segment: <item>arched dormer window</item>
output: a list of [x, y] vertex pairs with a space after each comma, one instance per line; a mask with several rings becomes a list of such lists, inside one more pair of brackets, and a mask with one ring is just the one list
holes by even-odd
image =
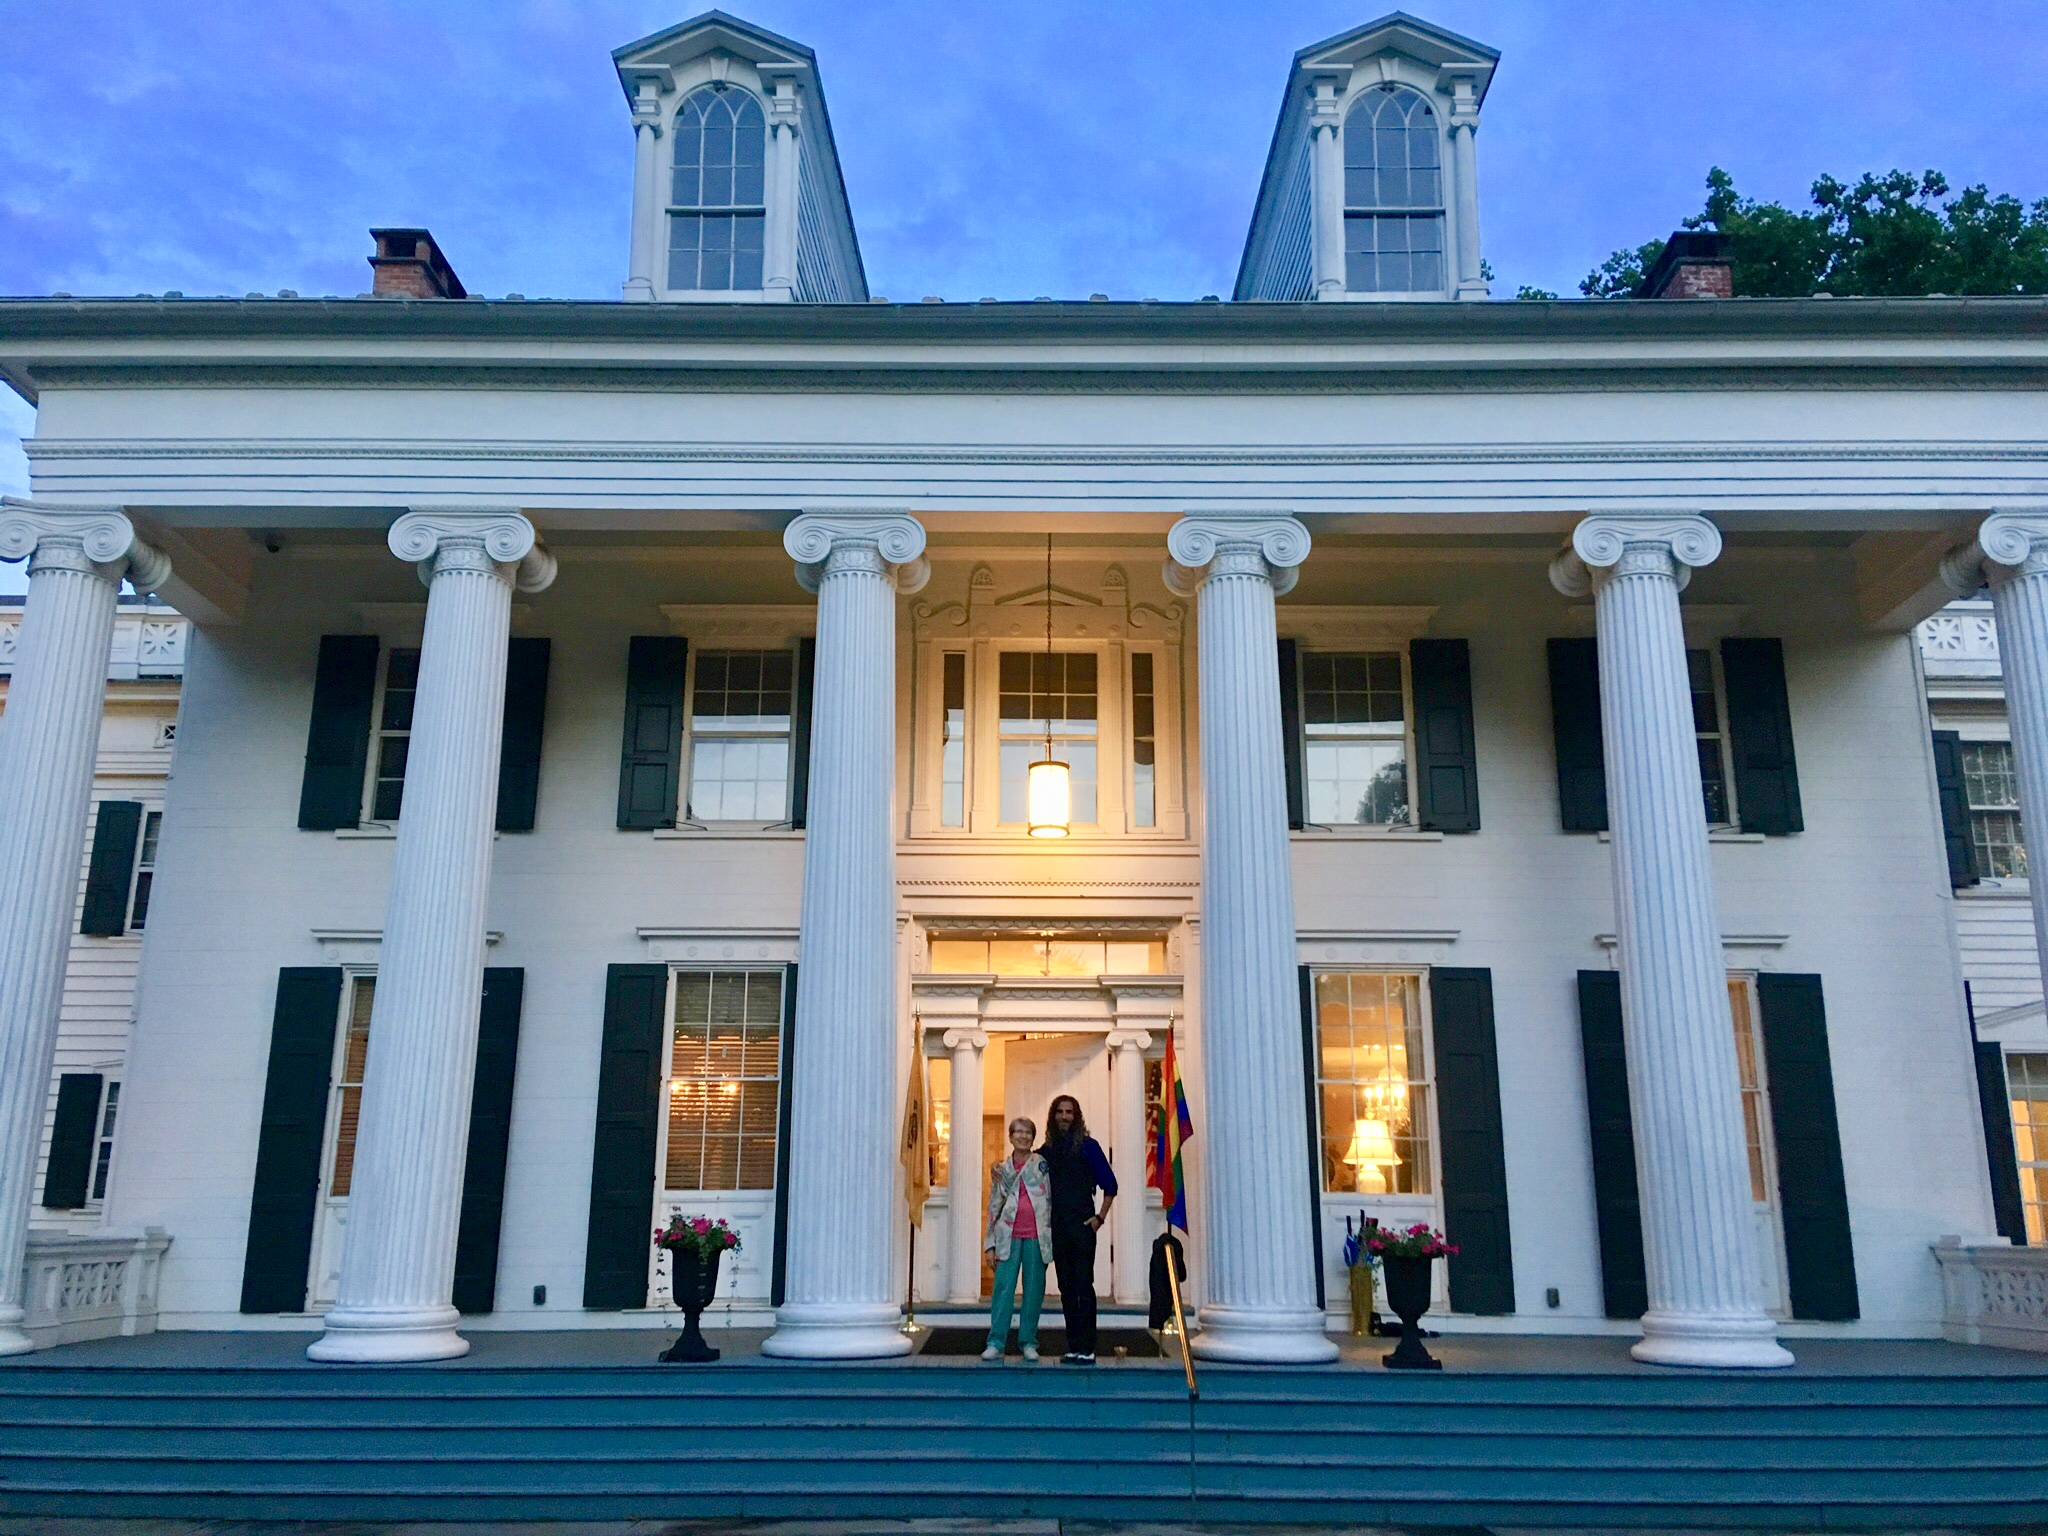
[[1444, 207], [1437, 118], [1425, 97], [1405, 87], [1383, 84], [1366, 92], [1350, 107], [1344, 130], [1346, 289], [1356, 293], [1435, 292], [1445, 288]]
[[669, 216], [670, 235], [668, 287], [672, 290], [759, 290], [763, 283], [765, 119], [756, 97], [739, 88], [711, 84], [691, 93], [678, 108], [673, 126], [674, 154]]

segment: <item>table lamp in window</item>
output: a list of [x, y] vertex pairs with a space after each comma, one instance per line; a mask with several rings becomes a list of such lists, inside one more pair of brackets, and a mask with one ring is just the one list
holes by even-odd
[[1362, 1194], [1382, 1194], [1389, 1192], [1391, 1171], [1399, 1161], [1386, 1120], [1362, 1119], [1355, 1122], [1353, 1138], [1341, 1161], [1355, 1168], [1355, 1192]]

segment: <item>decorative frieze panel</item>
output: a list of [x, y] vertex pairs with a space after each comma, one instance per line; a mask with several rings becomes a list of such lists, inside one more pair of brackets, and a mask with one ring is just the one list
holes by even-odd
[[1921, 622], [1915, 632], [1921, 655], [1931, 670], [1940, 670], [1957, 663], [1989, 663], [1995, 668], [2000, 656], [1996, 624], [1989, 601], [1965, 601], [1951, 604], [1941, 612]]

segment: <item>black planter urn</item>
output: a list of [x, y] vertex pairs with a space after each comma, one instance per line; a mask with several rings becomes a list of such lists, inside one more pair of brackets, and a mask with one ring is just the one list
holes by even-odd
[[707, 1345], [700, 1330], [700, 1314], [715, 1296], [720, 1254], [714, 1251], [707, 1260], [693, 1252], [678, 1249], [670, 1251], [672, 1295], [677, 1306], [685, 1313], [683, 1334], [658, 1358], [665, 1363], [709, 1363], [720, 1359], [720, 1351]]
[[1395, 1349], [1383, 1358], [1383, 1365], [1390, 1369], [1441, 1370], [1441, 1362], [1427, 1352], [1421, 1341], [1420, 1319], [1429, 1310], [1432, 1258], [1387, 1256], [1381, 1258], [1388, 1306], [1401, 1318], [1401, 1336]]

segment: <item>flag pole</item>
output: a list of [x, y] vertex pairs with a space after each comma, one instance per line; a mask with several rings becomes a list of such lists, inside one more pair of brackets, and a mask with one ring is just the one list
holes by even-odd
[[[918, 1231], [917, 1212], [911, 1208], [911, 1189], [906, 1185], [906, 1205], [909, 1236], [904, 1309], [904, 1319], [898, 1331], [913, 1337], [926, 1329], [915, 1317], [916, 1240]], [[910, 1068], [912, 1073], [923, 1073], [921, 1016], [913, 1013], [912, 1054]], [[921, 1116], [929, 1116], [929, 1105], [924, 1094], [919, 1094]]]

